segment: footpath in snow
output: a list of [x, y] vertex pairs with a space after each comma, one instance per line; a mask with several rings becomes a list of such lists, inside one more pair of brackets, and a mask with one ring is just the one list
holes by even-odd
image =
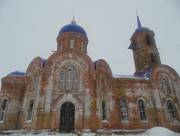
[[[139, 134], [126, 134], [122, 135], [112, 134], [112, 136], [180, 136], [180, 133], [176, 133], [166, 128], [160, 127], [156, 127], [152, 128], [148, 130], [143, 133]], [[67, 133], [62, 133], [50, 134], [46, 132], [44, 132], [37, 134], [30, 134], [32, 133], [25, 134], [18, 132], [20, 133], [15, 133], [8, 135], [11, 136], [78, 136], [75, 134], [69, 133], [65, 134]], [[98, 134], [92, 133], [83, 133], [82, 136], [98, 136]], [[1, 134], [0, 135], [3, 136], [8, 136], [4, 134], [5, 135]]]

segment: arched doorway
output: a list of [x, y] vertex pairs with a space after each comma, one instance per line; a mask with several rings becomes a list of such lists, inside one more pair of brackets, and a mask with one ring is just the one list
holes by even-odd
[[60, 122], [59, 131], [62, 132], [73, 132], [74, 130], [74, 126], [75, 122], [74, 124], [75, 120], [74, 122], [75, 118], [75, 108], [74, 104], [73, 104], [70, 102], [66, 102], [61, 106], [60, 113]]

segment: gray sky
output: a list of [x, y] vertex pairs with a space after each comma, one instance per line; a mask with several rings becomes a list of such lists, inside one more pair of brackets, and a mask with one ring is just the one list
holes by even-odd
[[155, 32], [156, 45], [158, 46], [162, 63], [170, 66], [180, 73], [180, 0], [88, 0], [90, 1], [84, 0], [0, 0], [0, 78], [2, 78], [11, 72], [18, 70], [25, 71], [30, 63], [35, 57], [40, 56], [46, 59], [52, 54], [51, 50], [56, 50], [56, 38], [60, 29], [65, 25], [70, 23], [72, 20], [74, 11], [76, 23], [81, 26], [86, 30], [89, 39], [88, 50], [88, 54], [92, 59], [94, 61], [100, 59], [106, 60], [110, 66], [113, 74], [126, 75], [132, 75], [135, 71], [132, 51], [127, 49], [130, 44], [130, 38], [137, 27], [136, 14], [137, 9], [142, 26], [147, 27]]

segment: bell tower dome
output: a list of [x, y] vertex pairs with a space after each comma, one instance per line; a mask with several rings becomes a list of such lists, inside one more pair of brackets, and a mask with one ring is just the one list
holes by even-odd
[[84, 53], [87, 53], [87, 48], [88, 40], [86, 31], [80, 26], [76, 24], [75, 19], [74, 21], [74, 17], [72, 21], [70, 24], [66, 25], [60, 29], [59, 33], [57, 37], [57, 51], [61, 51], [65, 49], [72, 49], [79, 50]]
[[154, 36], [155, 36], [154, 32], [148, 28], [146, 27], [142, 27], [138, 15], [137, 16], [137, 21], [138, 27], [135, 31], [130, 39], [131, 43], [128, 49], [131, 49], [133, 52], [134, 61], [135, 65], [135, 69], [136, 71], [134, 75], [138, 75], [140, 73], [145, 73], [149, 70], [154, 66], [157, 64], [161, 64], [161, 62], [158, 50], [156, 45]]

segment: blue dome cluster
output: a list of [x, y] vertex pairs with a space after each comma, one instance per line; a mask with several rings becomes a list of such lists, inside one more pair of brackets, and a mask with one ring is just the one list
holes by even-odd
[[81, 26], [77, 25], [75, 21], [74, 22], [74, 18], [73, 20], [70, 24], [66, 25], [63, 27], [61, 29], [59, 33], [60, 34], [64, 33], [65, 32], [76, 32], [80, 33], [85, 36], [87, 37], [87, 33], [86, 32]]

